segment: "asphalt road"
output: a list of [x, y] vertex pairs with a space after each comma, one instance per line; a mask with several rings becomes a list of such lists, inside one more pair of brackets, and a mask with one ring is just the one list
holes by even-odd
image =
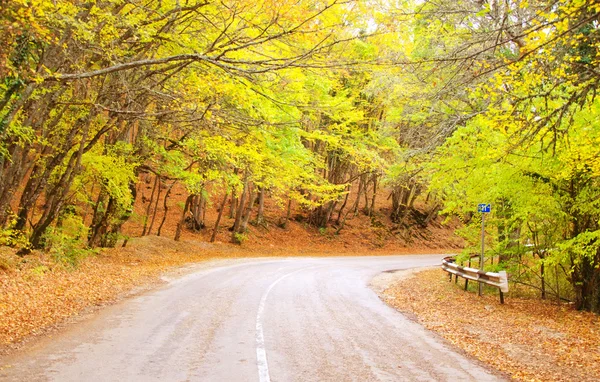
[[267, 259], [236, 264], [224, 263], [168, 281], [164, 286], [102, 310], [92, 318], [76, 324], [53, 338], [48, 338], [18, 354], [1, 360], [0, 381], [260, 381], [491, 381], [499, 378], [452, 349], [437, 337], [383, 303], [368, 285], [372, 277], [386, 270], [438, 265], [442, 256], [425, 256]]

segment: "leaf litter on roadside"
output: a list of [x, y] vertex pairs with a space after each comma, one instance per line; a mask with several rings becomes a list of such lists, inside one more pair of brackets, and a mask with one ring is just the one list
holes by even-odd
[[438, 333], [454, 345], [480, 360], [518, 380], [533, 381], [598, 381], [600, 374], [600, 317], [591, 313], [574, 311], [570, 306], [541, 300], [508, 297], [504, 306], [499, 303], [497, 294], [486, 294], [480, 299], [476, 293], [463, 291], [461, 284], [450, 283], [446, 274], [438, 270], [425, 270], [394, 284], [383, 293], [386, 302], [402, 312], [412, 313], [425, 327]]

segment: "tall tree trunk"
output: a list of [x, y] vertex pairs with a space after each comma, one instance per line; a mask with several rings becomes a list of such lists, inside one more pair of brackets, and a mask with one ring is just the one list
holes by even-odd
[[39, 221], [34, 226], [30, 241], [33, 248], [40, 248], [43, 235], [48, 227], [52, 222], [59, 215], [74, 179], [81, 165], [81, 159], [85, 151], [87, 141], [87, 137], [92, 119], [92, 113], [89, 113], [84, 123], [82, 135], [78, 150], [72, 154], [66, 167], [65, 171], [48, 199], [47, 207]]
[[[137, 195], [136, 184], [130, 181], [129, 188], [133, 199], [131, 204], [125, 212], [121, 212], [121, 216], [116, 214], [120, 212], [115, 198], [109, 196], [106, 190], [102, 189], [99, 194], [95, 208], [88, 240], [88, 246], [93, 247], [114, 247], [119, 239], [122, 226], [130, 217], [133, 212], [133, 208]], [[124, 240], [123, 248], [126, 244], [127, 239]]]
[[152, 216], [150, 224], [148, 228], [147, 234], [150, 235], [151, 233], [158, 210], [158, 205], [161, 197], [162, 187], [162, 179], [161, 181], [159, 177], [156, 177], [159, 179], [158, 186], [158, 190], [156, 198], [154, 205]]
[[247, 230], [248, 223], [250, 218], [252, 209], [254, 205], [256, 202], [257, 197], [257, 193], [255, 189], [253, 188], [249, 197], [247, 206], [245, 210], [244, 215], [242, 219], [238, 233], [241, 234], [245, 233]]
[[204, 228], [206, 225], [206, 221], [207, 203], [207, 198], [203, 196], [202, 203], [202, 222]]
[[[237, 202], [238, 204], [238, 196], [235, 189], [236, 188], [232, 189], [231, 198], [231, 203], [229, 211], [229, 218], [232, 219], [234, 218], [238, 207]], [[234, 175], [237, 175], [240, 169], [236, 168], [234, 170]]]
[[226, 191], [220, 206], [217, 218], [211, 237], [210, 241], [211, 243], [215, 241], [217, 236], [218, 230], [222, 215], [225, 208], [228, 197], [228, 192]]
[[178, 182], [174, 181], [169, 187], [165, 195], [163, 203], [163, 207], [164, 211], [162, 219], [160, 224], [157, 230], [157, 236], [161, 236], [161, 234], [162, 228], [166, 220], [168, 211], [168, 206], [167, 202], [173, 187]]
[[368, 180], [365, 180], [364, 191], [363, 193], [364, 197], [364, 206], [362, 210], [363, 213], [368, 216], [369, 214], [369, 199], [368, 195], [369, 191], [369, 184]]
[[338, 215], [335, 223], [339, 225], [340, 223], [341, 216], [347, 204], [349, 197], [351, 189], [351, 185], [348, 185], [347, 190], [344, 201], [338, 212]]
[[264, 225], [265, 221], [264, 216], [264, 211], [265, 193], [264, 188], [261, 187], [259, 191], [258, 202], [258, 209], [256, 223], [258, 225]]
[[231, 197], [231, 201], [229, 211], [229, 218], [231, 219], [235, 218], [235, 215], [237, 210], [238, 204], [237, 205], [238, 199], [235, 192], [236, 191], [232, 191]]
[[186, 200], [182, 214], [179, 222], [177, 226], [174, 238], [175, 241], [179, 241], [181, 236], [182, 229], [185, 224], [185, 220], [186, 214], [190, 206], [193, 195], [189, 195]]
[[373, 177], [373, 193], [371, 201], [371, 204], [369, 208], [369, 214], [367, 215], [371, 216], [374, 214], [375, 210], [376, 197], [377, 193], [378, 178], [376, 174], [374, 174]]
[[[38, 159], [43, 156], [48, 156], [51, 158], [49, 162], [44, 164], [42, 161], [36, 161], [33, 165], [20, 199], [17, 215], [18, 215], [17, 221], [15, 229], [22, 230], [25, 226], [30, 211], [37, 201], [39, 197], [46, 187], [53, 171], [60, 165], [68, 154], [68, 150], [65, 148], [57, 152], [52, 146], [45, 146], [38, 155]], [[80, 127], [76, 125], [69, 132], [64, 139], [65, 143], [64, 147], [70, 147]], [[47, 128], [51, 130], [59, 123], [67, 107], [64, 107], [52, 121], [48, 124]], [[0, 210], [2, 204], [0, 201]], [[29, 168], [25, 173], [29, 172]]]
[[424, 218], [423, 226], [426, 227], [432, 219], [436, 218], [440, 208], [440, 204], [436, 202], [433, 206], [433, 207], [428, 213], [425, 219]]
[[100, 211], [99, 210], [98, 219], [92, 235], [88, 241], [88, 245], [91, 247], [105, 246], [107, 234], [108, 234], [109, 224], [108, 220], [112, 213], [115, 205], [114, 199], [107, 195], [108, 201], [106, 204], [106, 208]]
[[159, 183], [159, 177], [160, 176], [156, 175], [153, 187], [146, 211], [144, 219], [144, 223], [143, 230], [141, 234], [141, 236], [145, 236], [147, 233], [148, 222], [150, 215], [151, 210], [154, 199], [155, 193]]
[[416, 182], [412, 181], [411, 184], [409, 192], [405, 194], [406, 196], [405, 206], [400, 221], [404, 221], [408, 216], [412, 209], [413, 209], [415, 200], [419, 193], [419, 186]]
[[541, 297], [542, 299], [546, 299], [546, 292], [545, 273], [545, 266], [543, 260], [540, 265], [541, 288]]
[[234, 224], [232, 230], [234, 236], [239, 230], [242, 221], [245, 204], [249, 190], [249, 184], [246, 176], [244, 183], [244, 187], [241, 194], [239, 204], [236, 212]]
[[361, 175], [360, 179], [359, 177], [359, 182], [358, 189], [355, 202], [352, 208], [353, 213], [356, 215], [358, 214], [359, 205], [363, 190], [363, 176]]
[[29, 149], [27, 144], [23, 149], [18, 145], [14, 145], [10, 150], [10, 164], [3, 173], [0, 184], [0, 227], [6, 225], [9, 216], [12, 212], [10, 208], [16, 190], [20, 185], [25, 174], [27, 162], [26, 161], [26, 156]]
[[336, 201], [332, 201], [326, 209], [320, 225], [322, 227], [326, 227], [329, 222], [331, 218], [331, 216], [338, 202]]
[[205, 207], [206, 202], [202, 191], [197, 195], [192, 200], [190, 208], [192, 221], [192, 225], [191, 229], [196, 232], [198, 232], [205, 227], [204, 221]]
[[99, 245], [100, 241], [100, 237], [106, 233], [102, 230], [106, 228], [102, 223], [106, 214], [107, 204], [108, 195], [104, 188], [101, 188], [96, 201], [93, 212], [92, 221], [90, 227], [88, 242], [88, 246], [95, 247]]
[[280, 223], [281, 228], [287, 228], [287, 226], [291, 217], [291, 212], [292, 200], [293, 199], [289, 198], [286, 210], [286, 215], [283, 221], [283, 223]]
[[[131, 204], [124, 213], [116, 218], [116, 221], [113, 221], [110, 225], [108, 234], [102, 244], [103, 247], [114, 247], [118, 241], [122, 228], [123, 224], [128, 221], [132, 214], [137, 196], [136, 183], [131, 181], [129, 184], [129, 188], [132, 196], [132, 200]], [[127, 243], [127, 239], [126, 237], [121, 247], [125, 247]]]

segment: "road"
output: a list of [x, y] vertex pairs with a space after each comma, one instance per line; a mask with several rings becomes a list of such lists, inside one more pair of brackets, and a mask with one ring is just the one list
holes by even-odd
[[168, 281], [164, 286], [104, 309], [92, 318], [76, 324], [63, 332], [9, 358], [0, 359], [0, 380], [8, 381], [279, 381], [495, 381], [499, 378], [451, 348], [437, 337], [382, 302], [368, 284], [373, 277], [383, 271], [438, 265], [442, 256], [420, 256], [264, 259], [234, 264], [217, 265]]

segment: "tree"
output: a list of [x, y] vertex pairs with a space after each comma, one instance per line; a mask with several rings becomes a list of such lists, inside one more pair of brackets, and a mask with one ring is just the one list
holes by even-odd
[[[160, 150], [185, 152], [183, 143], [194, 137], [240, 128], [253, 135], [263, 125], [294, 122], [292, 117], [282, 122], [270, 109], [265, 88], [274, 84], [295, 68], [319, 68], [336, 58], [343, 45], [354, 39], [351, 29], [360, 23], [360, 17], [353, 16], [353, 3], [340, 1], [295, 3], [270, 1], [214, 3], [196, 0], [182, 4], [178, 1], [149, 1], [142, 6], [130, 1], [95, 2], [34, 0], [12, 2], [3, 8], [3, 41], [8, 47], [0, 58], [3, 85], [0, 89], [0, 174], [3, 180], [0, 190], [0, 225], [6, 226], [16, 214], [15, 229], [27, 232], [34, 247], [43, 247], [44, 233], [56, 220], [71, 198], [78, 177], [90, 170], [91, 163], [84, 160], [92, 152], [102, 155], [121, 142], [131, 145], [128, 162], [138, 165], [132, 173], [153, 172], [161, 182], [166, 179], [181, 180], [180, 173], [172, 177], [167, 170], [147, 162], [160, 155]], [[106, 183], [113, 180], [100, 176], [91, 179], [98, 182], [93, 210], [91, 245], [114, 243], [98, 238], [120, 227], [129, 212], [113, 208], [118, 204]], [[131, 185], [120, 184], [122, 194], [136, 196]], [[116, 226], [108, 222], [113, 219], [120, 221]], [[157, 139], [161, 145], [150, 144]]]
[[[473, 213], [474, 206], [485, 199], [498, 206], [495, 224], [499, 231], [497, 249], [505, 254], [513, 247], [512, 261], [519, 267], [532, 265], [523, 256], [523, 248], [513, 244], [533, 243], [537, 267], [541, 269], [542, 294], [546, 287], [544, 272], [548, 266], [556, 266], [571, 283], [577, 307], [598, 312], [600, 308], [597, 264], [600, 260], [594, 238], [598, 229], [597, 222], [600, 216], [595, 201], [598, 196], [596, 192], [598, 152], [595, 148], [599, 129], [596, 122], [598, 102], [594, 96], [597, 78], [591, 72], [597, 63], [595, 56], [599, 34], [597, 28], [598, 9], [596, 5], [587, 2], [567, 3], [556, 2], [538, 14], [523, 31], [514, 56], [508, 57], [497, 67], [491, 79], [480, 86], [471, 96], [474, 100], [485, 99], [487, 106], [484, 112], [459, 129], [440, 149], [433, 167], [436, 172], [433, 188], [443, 192], [447, 200], [447, 210], [466, 216]], [[510, 261], [512, 257], [505, 255], [502, 260]]]

